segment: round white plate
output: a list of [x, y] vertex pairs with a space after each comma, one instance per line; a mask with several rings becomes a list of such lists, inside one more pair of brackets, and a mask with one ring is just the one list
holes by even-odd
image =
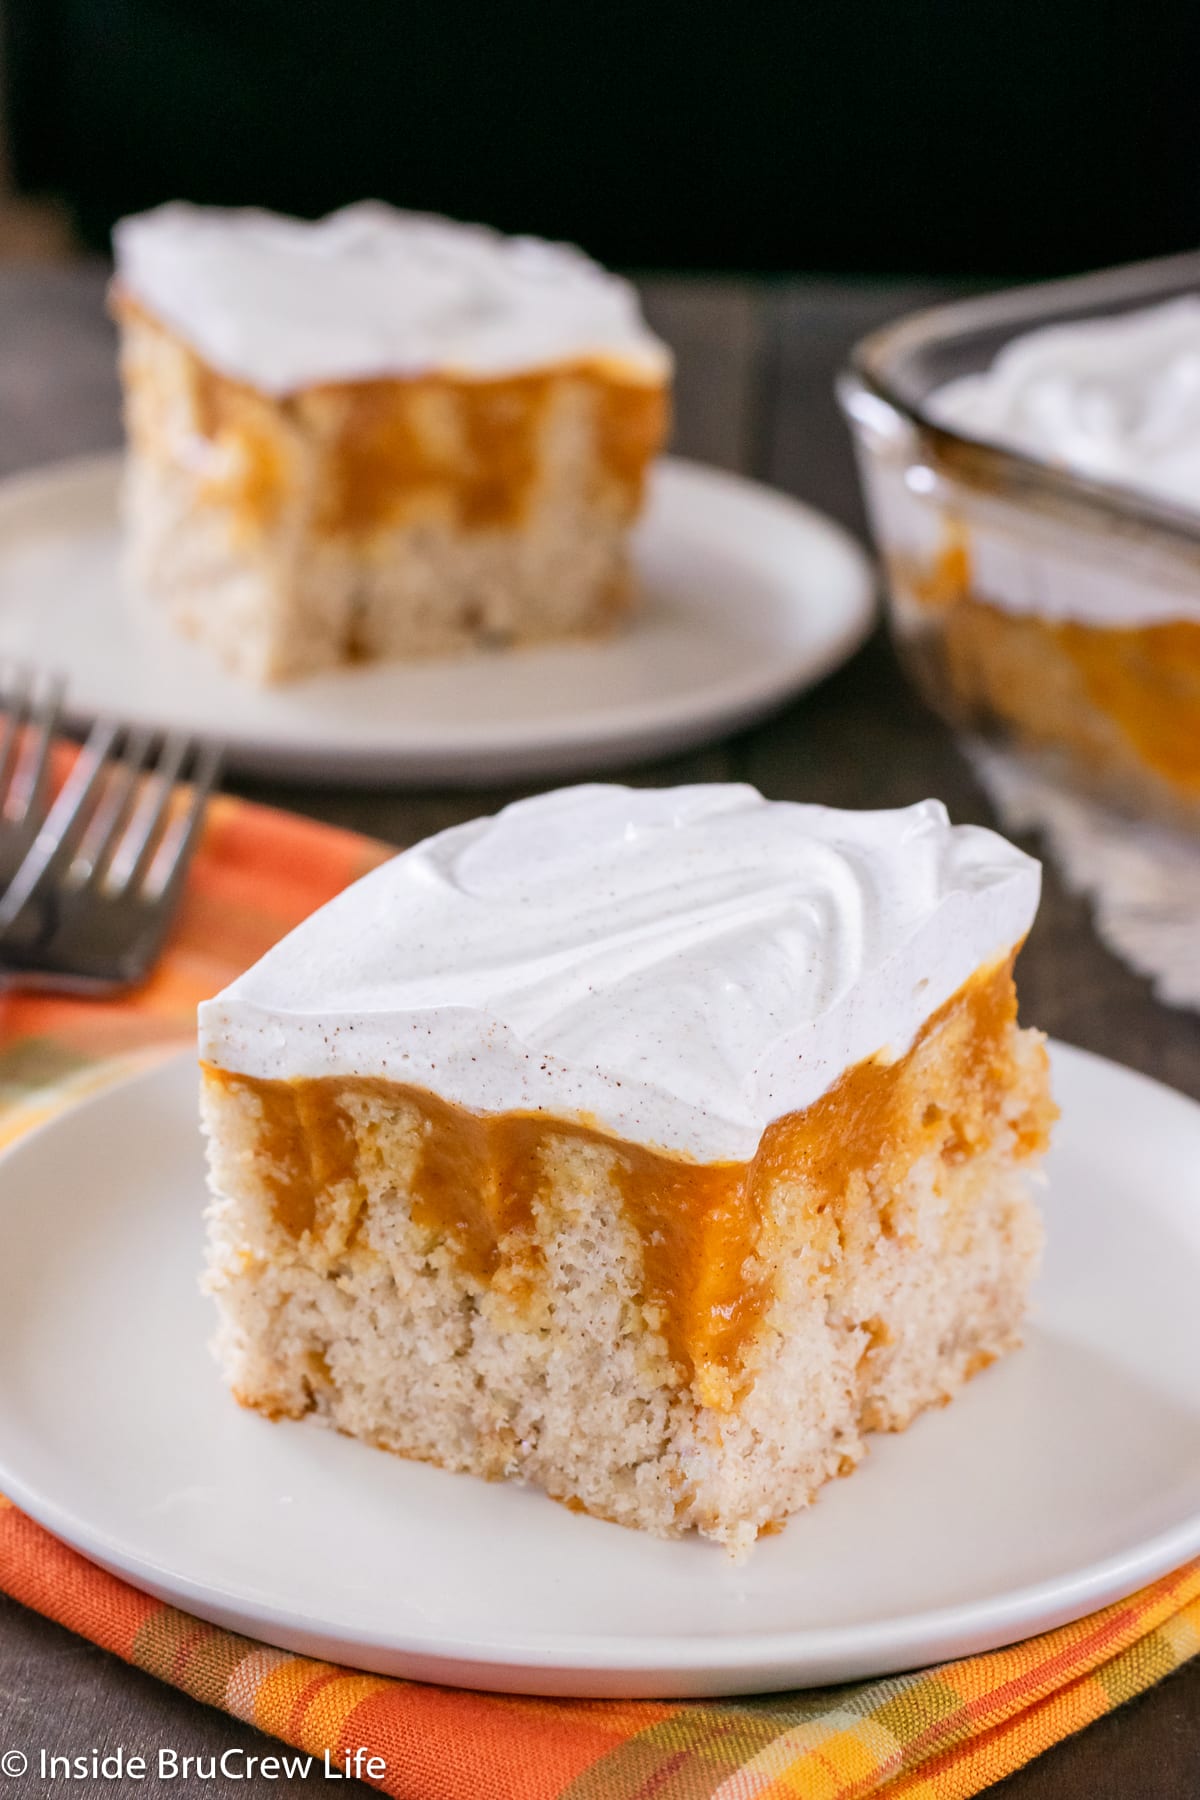
[[178, 727], [225, 744], [228, 766], [250, 772], [335, 782], [491, 784], [517, 778], [582, 773], [683, 749], [751, 722], [831, 671], [863, 641], [874, 616], [873, 583], [866, 557], [840, 528], [786, 496], [729, 474], [670, 458], [657, 467], [634, 547], [643, 608], [628, 628], [598, 642], [424, 662], [359, 665], [264, 691], [234, 680], [201, 647], [181, 639], [122, 587], [117, 507], [120, 457], [76, 461], [0, 483], [0, 652], [65, 673], [76, 727], [104, 712], [156, 727]]
[[606, 1696], [699, 1695], [785, 1688], [865, 1677], [991, 1648], [1069, 1620], [1123, 1596], [1200, 1550], [1200, 1107], [1165, 1088], [1072, 1048], [1056, 1047], [1053, 1062], [1063, 1113], [1045, 1197], [1050, 1246], [1025, 1346], [901, 1436], [876, 1438], [866, 1462], [739, 1567], [701, 1540], [664, 1542], [560, 1508], [539, 1493], [407, 1463], [305, 1423], [274, 1424], [236, 1407], [206, 1351], [211, 1306], [197, 1294], [203, 1191], [193, 1064], [177, 1060], [92, 1100], [10, 1150], [0, 1166], [0, 1490], [95, 1561], [204, 1618], [291, 1649], [402, 1676], [507, 1691]]

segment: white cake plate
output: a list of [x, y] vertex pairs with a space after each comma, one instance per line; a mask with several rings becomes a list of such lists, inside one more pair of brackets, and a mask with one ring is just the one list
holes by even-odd
[[201, 647], [180, 639], [122, 584], [117, 506], [120, 458], [114, 455], [67, 463], [0, 482], [0, 652], [67, 675], [74, 726], [107, 712], [154, 727], [180, 727], [225, 744], [231, 769], [313, 782], [464, 785], [587, 773], [685, 749], [752, 722], [828, 673], [860, 645], [874, 617], [873, 581], [865, 555], [839, 526], [783, 495], [738, 477], [670, 458], [653, 473], [648, 509], [634, 539], [636, 568], [645, 603], [631, 625], [603, 641], [423, 662], [358, 665], [265, 691], [234, 680]]
[[738, 1566], [700, 1540], [664, 1542], [563, 1509], [538, 1493], [405, 1462], [304, 1423], [272, 1424], [234, 1404], [206, 1350], [213, 1315], [197, 1290], [204, 1195], [192, 1060], [177, 1060], [97, 1097], [10, 1149], [0, 1165], [0, 1489], [60, 1538], [147, 1591], [218, 1624], [302, 1653], [423, 1680], [522, 1693], [606, 1696], [694, 1696], [781, 1689], [867, 1677], [1004, 1645], [1117, 1600], [1200, 1550], [1200, 1105], [1119, 1067], [1059, 1045], [1053, 1067], [1063, 1113], [1044, 1194], [1050, 1244], [1025, 1347], [976, 1379], [948, 1408], [923, 1416], [905, 1435], [876, 1438], [864, 1464]]

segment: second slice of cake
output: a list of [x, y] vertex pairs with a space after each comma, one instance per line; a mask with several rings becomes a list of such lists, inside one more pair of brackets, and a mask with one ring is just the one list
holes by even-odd
[[128, 453], [125, 520], [132, 571], [143, 594], [173, 626], [210, 648], [235, 673], [264, 684], [358, 660], [443, 654], [603, 632], [632, 604], [627, 538], [667, 425], [670, 355], [643, 323], [634, 290], [574, 249], [366, 203], [313, 223], [260, 212], [171, 205], [120, 222], [113, 304], [121, 329]]
[[598, 785], [551, 794], [435, 837], [382, 867], [315, 915], [200, 1014], [212, 1190], [209, 1280], [221, 1310], [220, 1356], [238, 1399], [273, 1416], [312, 1416], [373, 1444], [457, 1470], [532, 1481], [567, 1503], [666, 1535], [697, 1529], [740, 1553], [863, 1455], [865, 1430], [900, 1428], [1016, 1342], [1042, 1234], [1025, 1182], [1053, 1118], [1042, 1038], [1017, 1027], [1012, 962], [1038, 905], [1038, 865], [989, 831], [951, 827], [938, 803], [862, 815], [773, 802], [736, 785], [642, 792]]

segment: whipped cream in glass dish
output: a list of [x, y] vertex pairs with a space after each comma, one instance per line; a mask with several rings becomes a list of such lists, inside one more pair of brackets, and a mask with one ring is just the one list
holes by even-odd
[[1200, 512], [1200, 294], [1189, 295], [1128, 314], [1059, 324], [1021, 335], [1002, 349], [989, 368], [957, 378], [931, 394], [926, 408], [933, 419], [966, 436], [999, 444], [1099, 480], [1139, 490]]
[[1200, 830], [1200, 254], [944, 306], [898, 322], [859, 345], [839, 391], [854, 432], [868, 505], [885, 566], [894, 635], [910, 673], [937, 710], [965, 732], [997, 741], [1053, 778], [1131, 812]]

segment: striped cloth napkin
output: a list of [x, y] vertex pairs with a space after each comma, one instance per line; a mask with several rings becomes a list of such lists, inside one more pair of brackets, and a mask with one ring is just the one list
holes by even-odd
[[[386, 1793], [408, 1800], [794, 1800], [846, 1800], [877, 1793], [945, 1800], [976, 1794], [1060, 1740], [1147, 1688], [1200, 1651], [1200, 1561], [1087, 1619], [1009, 1649], [917, 1673], [848, 1687], [717, 1702], [580, 1702], [509, 1698], [433, 1688], [314, 1662], [214, 1628], [142, 1594], [65, 1547], [0, 1497], [0, 1589], [125, 1660], [284, 1741], [303, 1768], [354, 1767]], [[367, 840], [228, 799], [215, 801], [170, 949], [150, 982], [134, 995], [107, 1004], [43, 997], [7, 997], [0, 1015], [0, 1142], [6, 1142], [193, 1029], [195, 1004], [260, 955], [281, 934], [388, 853]]]

